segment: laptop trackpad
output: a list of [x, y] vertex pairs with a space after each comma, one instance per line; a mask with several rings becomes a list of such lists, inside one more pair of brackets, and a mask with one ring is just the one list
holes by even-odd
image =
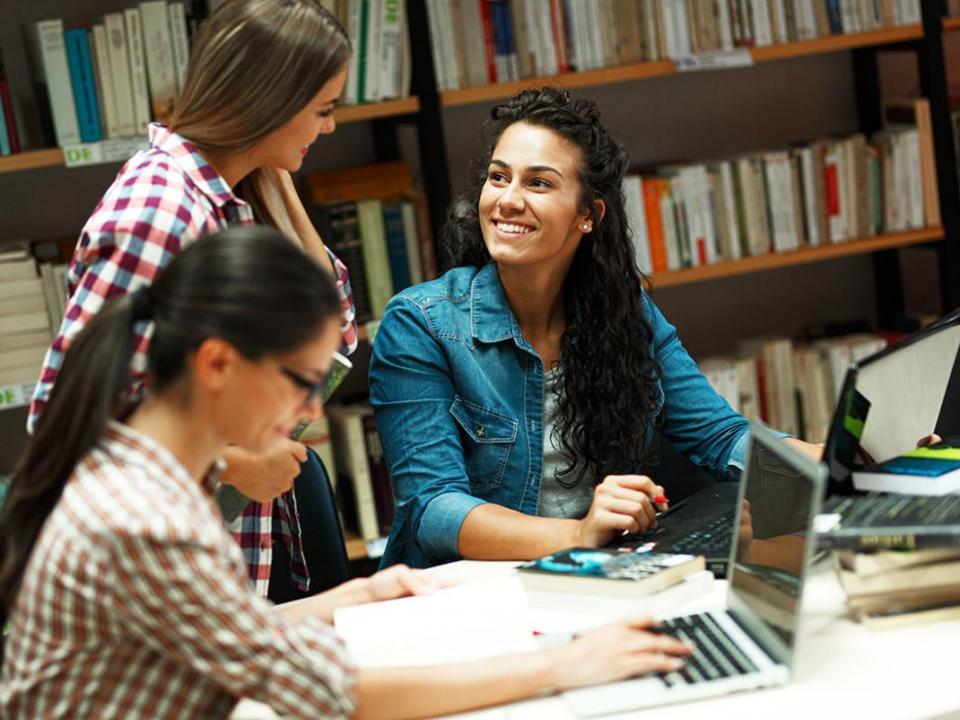
[[563, 697], [575, 714], [579, 717], [587, 717], [604, 715], [649, 704], [668, 690], [664, 682], [657, 676], [649, 676], [641, 678], [563, 692]]

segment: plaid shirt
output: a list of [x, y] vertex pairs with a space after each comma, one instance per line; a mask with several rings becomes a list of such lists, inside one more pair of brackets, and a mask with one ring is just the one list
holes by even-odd
[[295, 718], [344, 718], [352, 715], [355, 704], [355, 669], [333, 628], [313, 618], [295, 625], [250, 589], [242, 553], [226, 531], [213, 496], [213, 472], [201, 486], [164, 446], [114, 421], [99, 444], [78, 464], [31, 554], [12, 613], [0, 681], [0, 716], [7, 718], [95, 718], [99, 720], [138, 718], [226, 718], [242, 696], [270, 705], [281, 716]]
[[[31, 431], [44, 407], [71, 340], [108, 299], [151, 283], [158, 273], [183, 246], [204, 235], [233, 224], [250, 225], [254, 223], [252, 207], [240, 199], [188, 141], [156, 122], [149, 127], [150, 148], [135, 155], [125, 164], [83, 228], [67, 274], [67, 303], [63, 323], [46, 355], [30, 406], [28, 427]], [[260, 593], [266, 597], [272, 557], [273, 503], [250, 503], [231, 528], [245, 553], [250, 576]], [[299, 517], [292, 492], [277, 498], [282, 536], [290, 551], [293, 584], [306, 591], [310, 585], [303, 553]], [[331, 253], [341, 300], [343, 344], [348, 354], [357, 347], [357, 333], [352, 297], [346, 266]], [[136, 325], [137, 343], [130, 370], [139, 384], [146, 369], [146, 352], [153, 327], [148, 322]]]

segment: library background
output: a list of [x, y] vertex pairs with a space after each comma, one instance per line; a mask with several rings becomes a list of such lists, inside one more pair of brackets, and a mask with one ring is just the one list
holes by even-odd
[[[351, 560], [376, 559], [391, 521], [393, 498], [366, 393], [367, 362], [378, 319], [392, 293], [445, 270], [434, 238], [449, 205], [463, 187], [468, 166], [481, 149], [479, 127], [493, 105], [527, 87], [557, 84], [598, 101], [608, 128], [628, 146], [635, 168], [624, 184], [640, 268], [649, 276], [654, 297], [714, 386], [740, 411], [812, 441], [822, 442], [845, 366], [960, 303], [960, 212], [956, 143], [960, 98], [960, 3], [927, 0], [325, 0], [351, 34], [356, 51], [334, 134], [317, 139], [296, 181], [323, 237], [349, 266], [362, 333], [352, 372], [334, 396], [325, 419], [310, 426], [303, 440], [319, 451], [337, 485]], [[63, 315], [65, 269], [80, 229], [125, 159], [146, 146], [146, 123], [167, 114], [187, 65], [190, 37], [217, 1], [7, 0], [0, 11], [0, 477], [10, 472], [25, 442], [26, 408], [44, 352]]]

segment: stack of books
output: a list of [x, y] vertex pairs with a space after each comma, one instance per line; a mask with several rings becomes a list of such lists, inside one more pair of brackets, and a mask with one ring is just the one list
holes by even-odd
[[835, 561], [840, 582], [846, 594], [848, 607], [856, 619], [871, 626], [887, 627], [919, 622], [935, 621], [960, 617], [960, 546], [909, 550], [884, 550], [872, 552], [839, 551], [835, 553]]
[[[6, 246], [0, 253], [0, 392], [11, 389], [0, 397], [0, 407], [10, 404], [22, 404], [38, 376], [41, 363], [52, 338], [52, 324], [51, 313], [57, 312], [59, 300], [47, 300], [50, 289], [38, 276], [37, 266], [27, 241]], [[10, 395], [9, 402], [3, 399]]]

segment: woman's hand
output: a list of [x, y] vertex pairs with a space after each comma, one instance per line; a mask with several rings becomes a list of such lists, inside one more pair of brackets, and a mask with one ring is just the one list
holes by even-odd
[[392, 566], [365, 579], [364, 591], [367, 598], [360, 602], [375, 602], [413, 595], [428, 595], [449, 585], [436, 577], [400, 564]]
[[657, 624], [650, 617], [641, 617], [623, 622], [604, 626], [585, 633], [566, 645], [547, 651], [553, 654], [553, 661], [555, 689], [561, 691], [583, 686], [619, 680], [652, 672], [671, 672], [684, 666], [683, 658], [691, 653], [691, 648], [671, 636], [650, 632]]
[[299, 475], [302, 463], [307, 459], [306, 447], [301, 443], [284, 438], [268, 451], [260, 453], [251, 452], [235, 446], [225, 449], [223, 456], [227, 466], [221, 474], [220, 479], [223, 483], [234, 487], [246, 497], [259, 503], [269, 502], [291, 489], [295, 478]]
[[634, 475], [612, 475], [607, 477], [595, 488], [593, 501], [586, 517], [579, 521], [575, 534], [575, 545], [585, 547], [600, 547], [624, 532], [638, 533], [655, 526], [657, 510], [666, 510], [666, 504], [655, 506], [653, 498], [663, 497], [664, 489], [646, 476]]

